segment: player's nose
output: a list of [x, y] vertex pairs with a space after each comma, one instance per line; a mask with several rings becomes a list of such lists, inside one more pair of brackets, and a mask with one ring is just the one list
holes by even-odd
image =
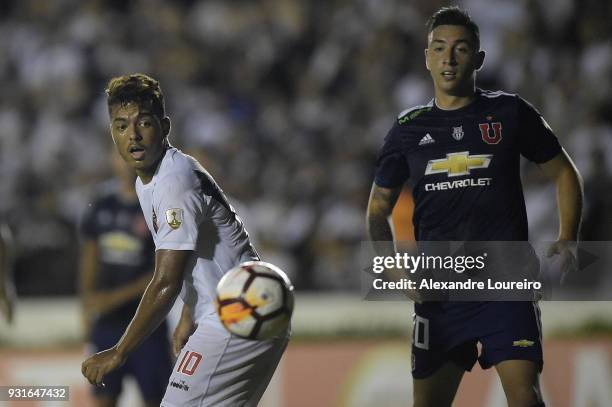
[[443, 59], [443, 63], [447, 65], [456, 65], [457, 61], [456, 56], [454, 50], [450, 47], [444, 52]]
[[142, 138], [139, 131], [138, 132], [138, 127], [135, 125], [129, 125], [127, 131], [128, 139], [131, 140], [138, 140], [142, 139]]

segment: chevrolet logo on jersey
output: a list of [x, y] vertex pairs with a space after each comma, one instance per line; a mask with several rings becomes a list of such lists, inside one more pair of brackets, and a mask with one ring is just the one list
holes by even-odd
[[427, 165], [425, 175], [429, 175], [442, 173], [446, 173], [448, 177], [453, 177], [465, 175], [469, 175], [471, 170], [475, 169], [488, 168], [489, 165], [493, 156], [492, 154], [471, 155], [467, 152], [448, 153], [444, 159], [430, 160]]

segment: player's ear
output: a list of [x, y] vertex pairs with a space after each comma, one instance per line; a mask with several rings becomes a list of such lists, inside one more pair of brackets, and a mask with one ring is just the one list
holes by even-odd
[[424, 48], [425, 62], [426, 68], [429, 72], [430, 70], [428, 62], [428, 48], [426, 48], [425, 50]]
[[166, 117], [163, 118], [160, 123], [161, 125], [162, 133], [164, 137], [168, 136], [169, 132], [170, 132], [171, 126], [170, 118], [166, 116]]
[[477, 52], [477, 54], [475, 68], [477, 71], [481, 69], [484, 63], [485, 55], [485, 51], [481, 50]]

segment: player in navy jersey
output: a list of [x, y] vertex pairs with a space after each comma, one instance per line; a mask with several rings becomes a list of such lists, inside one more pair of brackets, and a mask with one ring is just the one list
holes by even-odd
[[[403, 111], [386, 137], [379, 157], [367, 213], [369, 234], [373, 241], [393, 241], [393, 234], [388, 221], [404, 183], [410, 179], [415, 204], [413, 220], [416, 241], [524, 241], [528, 239], [527, 219], [520, 177], [520, 155], [537, 164], [556, 185], [560, 224], [558, 240], [550, 247], [549, 255], [560, 255], [565, 273], [573, 269], [575, 262], [572, 252], [577, 240], [581, 216], [582, 182], [579, 173], [544, 119], [528, 102], [513, 94], [480, 90], [475, 87], [475, 73], [483, 65], [485, 53], [480, 48], [478, 27], [465, 12], [454, 6], [438, 10], [428, 22], [428, 42], [425, 52], [426, 66], [432, 77], [435, 98], [427, 104]], [[469, 371], [478, 359], [483, 368], [496, 366], [510, 407], [531, 407], [544, 405], [539, 391], [538, 378], [543, 366], [539, 312], [535, 302], [422, 302], [418, 292], [409, 292], [415, 302], [412, 355], [415, 406], [450, 406], [465, 371]], [[379, 245], [377, 249], [381, 255], [394, 255], [393, 249]], [[397, 270], [390, 270], [389, 278], [398, 278]], [[477, 354], [477, 342], [482, 344], [482, 352]]]
[[[99, 194], [82, 221], [82, 240], [81, 280], [84, 320], [86, 336], [96, 352], [110, 347], [119, 340], [135, 313], [142, 295], [153, 274], [153, 242], [141, 211], [134, 187], [135, 173], [123, 161], [118, 154], [114, 153], [112, 162], [117, 178], [103, 185]], [[93, 391], [98, 406], [115, 406], [121, 392], [123, 378], [127, 375], [134, 376], [147, 406], [159, 406], [170, 375], [172, 364], [166, 324], [164, 322], [130, 357], [124, 366], [106, 377], [104, 387], [94, 387]]]

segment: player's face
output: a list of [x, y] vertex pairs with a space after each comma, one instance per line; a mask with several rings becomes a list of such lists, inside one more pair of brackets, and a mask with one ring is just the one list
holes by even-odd
[[428, 37], [428, 47], [425, 51], [426, 57], [426, 65], [431, 74], [436, 92], [456, 96], [463, 96], [474, 92], [474, 72], [481, 67], [484, 57], [484, 52], [479, 51], [474, 38], [466, 27], [455, 25], [442, 25], [435, 28]]
[[148, 106], [136, 103], [114, 104], [110, 109], [111, 133], [117, 149], [123, 160], [129, 164], [144, 181], [148, 182], [153, 175], [158, 163], [163, 156], [166, 146], [165, 141], [169, 131], [169, 118], [164, 118], [161, 122]]

